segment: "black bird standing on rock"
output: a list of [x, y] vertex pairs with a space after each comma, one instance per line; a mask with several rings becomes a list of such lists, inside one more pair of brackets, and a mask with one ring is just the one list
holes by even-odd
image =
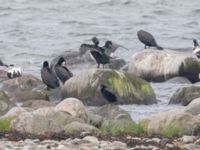
[[199, 44], [195, 38], [193, 41], [194, 45], [193, 50], [193, 52], [199, 59], [200, 57], [200, 48]]
[[59, 82], [56, 76], [53, 72], [49, 67], [49, 65], [47, 61], [44, 61], [43, 66], [43, 68], [41, 70], [41, 76], [42, 80], [47, 86], [47, 88], [49, 88], [53, 89], [59, 87]]
[[107, 87], [105, 85], [101, 84], [100, 87], [100, 91], [102, 95], [108, 102], [113, 103], [117, 101], [117, 98], [115, 94], [113, 94], [115, 93], [107, 89]]
[[92, 55], [96, 61], [98, 65], [97, 68], [101, 67], [100, 66], [100, 64], [102, 64], [104, 69], [104, 65], [109, 63], [110, 61], [110, 56], [109, 56], [105, 53], [105, 49], [101, 48], [99, 51], [93, 50], [91, 52]]
[[155, 38], [149, 33], [143, 30], [139, 30], [137, 33], [138, 38], [141, 42], [145, 44], [145, 50], [147, 46], [151, 47], [155, 47], [160, 50], [163, 50], [163, 48], [157, 44]]
[[99, 48], [99, 39], [97, 37], [93, 37], [92, 40], [93, 44], [84, 44], [86, 43], [82, 44], [81, 45], [79, 49], [79, 53], [80, 57], [84, 54], [87, 52], [85, 51], [92, 50], [98, 50]]
[[73, 76], [73, 75], [70, 71], [65, 65], [64, 67], [65, 59], [62, 57], [58, 60], [57, 65], [56, 63], [54, 70], [55, 68], [55, 72], [57, 76], [62, 82], [64, 84], [66, 80], [67, 80]]

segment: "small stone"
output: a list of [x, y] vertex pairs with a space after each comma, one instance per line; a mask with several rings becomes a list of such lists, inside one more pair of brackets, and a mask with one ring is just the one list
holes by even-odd
[[59, 145], [57, 148], [57, 150], [67, 150], [67, 148], [63, 145]]
[[197, 138], [194, 136], [183, 136], [182, 138], [182, 142], [186, 144], [189, 143], [193, 143], [193, 141]]
[[93, 136], [87, 136], [82, 139], [84, 140], [95, 144], [99, 144], [99, 142], [97, 138]]
[[175, 147], [171, 144], [167, 143], [166, 146], [169, 150], [174, 148]]
[[184, 146], [183, 144], [183, 149], [186, 150], [197, 150], [195, 144], [185, 144]]

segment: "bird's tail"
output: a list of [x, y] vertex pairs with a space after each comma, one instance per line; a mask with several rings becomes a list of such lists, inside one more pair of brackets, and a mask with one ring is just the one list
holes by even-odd
[[162, 49], [164, 48], [158, 45], [155, 47], [160, 50], [164, 50]]

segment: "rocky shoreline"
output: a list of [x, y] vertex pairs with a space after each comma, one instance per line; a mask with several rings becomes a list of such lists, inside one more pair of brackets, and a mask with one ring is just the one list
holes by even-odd
[[[66, 81], [62, 86], [57, 89], [48, 91], [42, 81], [33, 75], [23, 75], [19, 77], [11, 79], [7, 79], [4, 71], [0, 71], [0, 84], [1, 88], [0, 93], [0, 149], [64, 149], [80, 149], [84, 150], [91, 149], [111, 149], [150, 150], [162, 149], [166, 150], [191, 149], [200, 149], [200, 101], [199, 86], [198, 86], [200, 67], [199, 61], [195, 58], [177, 52], [165, 51], [165, 53], [156, 50], [148, 49], [135, 54], [130, 62], [129, 67], [122, 71], [115, 68], [97, 69], [87, 69]], [[174, 104], [184, 105], [186, 109], [172, 110], [155, 114], [135, 122], [131, 117], [129, 113], [118, 106], [125, 104], [150, 105], [158, 103], [155, 92], [148, 81], [164, 81], [174, 83], [184, 83], [188, 85], [187, 87], [182, 87], [175, 92], [169, 101], [169, 105]], [[110, 89], [114, 90], [118, 99], [116, 103], [112, 104], [105, 100], [98, 89], [101, 84], [105, 85]], [[170, 68], [169, 59], [173, 59], [175, 66]], [[158, 62], [155, 66], [155, 57]], [[22, 103], [18, 107], [17, 103]], [[117, 60], [116, 66], [119, 66]], [[93, 108], [87, 107], [92, 105]]]
[[85, 135], [74, 135], [70, 137], [65, 134], [61, 133], [50, 136], [45, 136], [23, 135], [18, 133], [12, 132], [14, 133], [0, 133], [0, 149], [6, 149], [10, 150], [15, 149], [38, 149], [49, 150], [49, 149], [56, 150], [64, 150], [68, 149], [73, 150], [90, 150], [88, 149], [97, 150], [153, 150], [172, 150], [195, 149], [200, 149], [200, 136], [185, 136], [178, 138], [168, 138], [161, 136], [157, 135], [149, 137], [145, 137], [146, 135], [141, 136], [131, 135], [127, 134], [118, 136], [102, 135], [91, 134]]

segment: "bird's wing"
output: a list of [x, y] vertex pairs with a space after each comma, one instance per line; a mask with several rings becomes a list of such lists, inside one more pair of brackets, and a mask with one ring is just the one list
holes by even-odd
[[81, 56], [85, 54], [87, 52], [85, 51], [92, 50], [98, 50], [98, 47], [94, 46], [95, 45], [85, 44], [81, 44], [80, 48], [79, 49], [79, 55]]
[[100, 52], [96, 51], [92, 50], [94, 51], [91, 51], [92, 56], [94, 57], [97, 62], [100, 62], [98, 61], [102, 58], [102, 54]]
[[41, 77], [44, 83], [48, 86], [54, 88], [60, 85], [59, 84], [57, 77], [53, 74], [52, 73], [50, 69], [44, 69], [44, 67], [41, 71]]
[[64, 82], [73, 76], [71, 72], [65, 67], [61, 66], [56, 66], [55, 69], [56, 74], [60, 80]]
[[114, 52], [120, 47], [125, 49], [128, 50], [129, 50], [129, 49], [119, 44], [112, 42], [111, 51]]

